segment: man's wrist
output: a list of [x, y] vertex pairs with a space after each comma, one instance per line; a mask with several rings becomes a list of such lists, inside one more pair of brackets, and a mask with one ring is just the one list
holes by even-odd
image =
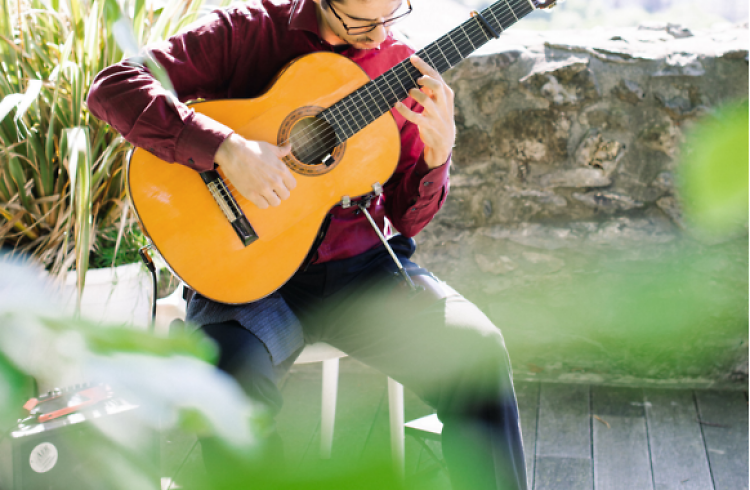
[[236, 139], [240, 136], [233, 132], [224, 140], [218, 148], [214, 157], [214, 161], [219, 165], [226, 165], [231, 159], [232, 151], [232, 147], [237, 143]]
[[426, 148], [425, 147], [424, 155], [424, 159], [425, 163], [430, 170], [437, 168], [445, 164], [449, 161], [452, 152], [442, 153], [439, 154]]

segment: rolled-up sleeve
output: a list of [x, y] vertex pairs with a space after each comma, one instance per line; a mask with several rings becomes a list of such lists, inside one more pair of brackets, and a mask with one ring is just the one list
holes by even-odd
[[161, 85], [147, 67], [142, 58], [125, 60], [105, 69], [95, 78], [87, 98], [88, 107], [93, 115], [107, 122], [132, 144], [145, 149], [165, 161], [180, 163], [200, 171], [212, 168], [214, 155], [223, 141], [233, 132], [230, 128], [196, 112], [183, 102], [190, 100], [222, 98], [224, 89], [220, 81], [227, 78], [235, 63], [234, 38], [237, 34], [227, 13], [216, 11], [200, 27], [176, 36], [165, 42], [150, 47], [148, 55], [165, 70], [174, 88], [174, 94]]
[[[393, 176], [387, 183], [384, 190], [385, 196], [386, 215], [395, 228], [402, 234], [409, 237], [415, 236], [429, 223], [442, 206], [449, 191], [449, 176], [450, 158], [442, 165], [429, 170], [424, 158], [424, 145], [419, 135], [419, 130], [416, 125], [407, 121], [397, 112], [392, 111], [401, 130], [401, 153], [399, 162]], [[418, 113], [423, 108], [410, 98], [403, 102]]]

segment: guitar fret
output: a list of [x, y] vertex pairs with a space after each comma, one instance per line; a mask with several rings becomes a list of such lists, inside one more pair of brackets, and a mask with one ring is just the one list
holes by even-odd
[[477, 19], [477, 23], [475, 26], [475, 31], [476, 35], [480, 38], [476, 41], [481, 45], [486, 44], [489, 40], [493, 39], [486, 31], [485, 27], [481, 24], [481, 20]]
[[354, 131], [352, 131], [352, 127], [349, 123], [349, 118], [345, 117], [344, 116], [343, 111], [341, 106], [343, 102], [343, 100], [338, 103], [334, 105], [339, 108], [338, 109], [345, 123], [351, 132], [352, 133], [347, 135], [347, 138], [357, 133]]
[[[425, 49], [420, 51], [421, 53], [422, 51], [427, 59], [425, 61], [429, 64], [436, 69], [437, 69], [436, 65], [430, 56], [428, 51]], [[417, 53], [417, 54], [419, 57], [424, 59], [424, 58]]]
[[390, 108], [387, 101], [377, 86], [377, 84], [373, 82], [368, 82], [365, 86], [369, 96], [374, 100], [376, 100], [375, 99], [371, 93], [369, 88], [371, 85], [375, 87], [378, 91], [380, 94], [381, 98], [386, 102], [386, 106], [385, 109], [381, 107], [379, 103], [376, 102], [376, 105], [381, 115], [385, 112]]
[[394, 103], [400, 99], [399, 95], [398, 95], [394, 89], [393, 85], [391, 83], [388, 79], [388, 75], [393, 75], [393, 68], [387, 72], [384, 76], [384, 81], [394, 96]]
[[426, 60], [431, 67], [438, 71], [441, 71], [438, 62], [433, 59], [433, 56], [436, 56], [436, 52], [431, 55], [430, 56], [429, 50], [432, 46], [432, 44], [427, 46], [417, 54], [422, 53], [428, 58]]
[[505, 30], [502, 24], [497, 18], [495, 14], [490, 7], [487, 10], [492, 16], [497, 23], [501, 31], [501, 34]]
[[408, 59], [398, 65], [406, 75], [411, 86], [406, 89], [406, 97], [410, 96], [409, 95], [409, 90], [418, 87], [417, 80], [421, 75], [421, 74]]
[[483, 26], [481, 21], [478, 16], [477, 17], [473, 17], [476, 19], [480, 32], [482, 32], [488, 41], [493, 38], [485, 31], [485, 27]]
[[[388, 91], [393, 95], [393, 100], [391, 101], [389, 97], [385, 98], [388, 102], [389, 106], [393, 106], [398, 100], [398, 96], [397, 95], [391, 86], [387, 79], [387, 73], [383, 75], [377, 80], [382, 80], [382, 84], [383, 83], [388, 87]], [[377, 85], [377, 81], [376, 79], [376, 83]]]
[[440, 53], [446, 61], [448, 65], [448, 69], [452, 67], [452, 65], [450, 61], [443, 51], [442, 50], [439, 45], [439, 42], [438, 42], [434, 44], [440, 52]]
[[370, 106], [364, 99], [362, 95], [362, 91], [361, 89], [356, 92], [359, 96], [360, 99], [365, 106], [365, 107], [370, 115], [370, 121], [366, 121], [366, 123], [368, 123], [374, 121], [375, 119], [371, 110], [370, 111]]
[[[419, 88], [418, 79], [423, 75], [410, 61], [406, 60], [404, 67], [413, 83], [413, 88]], [[435, 69], [438, 70], [437, 66]]]
[[332, 116], [330, 115], [328, 110], [323, 110], [320, 115], [333, 129], [335, 137], [336, 137], [337, 143], [341, 141], [341, 138], [339, 138], [339, 132], [337, 126], [337, 121], [334, 119], [330, 119], [329, 116]]
[[517, 22], [518, 20], [518, 18], [512, 8], [508, 0], [505, 0], [505, 2], [508, 6], [508, 8], [515, 18]]
[[449, 39], [453, 46], [455, 50], [458, 55], [460, 60], [461, 60], [465, 59], [456, 45], [449, 33], [449, 34], [444, 37], [447, 37]]
[[351, 104], [355, 109], [358, 114], [359, 114], [360, 118], [357, 118], [356, 114], [353, 113], [354, 121], [357, 125], [355, 133], [362, 129], [364, 126], [364, 124], [360, 124], [360, 122], [365, 122], [366, 119], [360, 109], [358, 104], [354, 101], [353, 93], [345, 98], [347, 107]]
[[441, 73], [445, 70], [441, 66], [444, 61], [441, 59], [440, 55], [443, 54], [434, 50], [431, 54], [429, 50], [433, 47], [431, 43], [431, 45], [427, 46], [417, 54], [424, 53], [430, 60], [428, 64], [436, 70]]
[[472, 46], [472, 47], [475, 51], [477, 49], [476, 47], [469, 36], [467, 35], [463, 25], [460, 26], [460, 27], [466, 37], [469, 41]]
[[403, 62], [402, 62], [395, 66], [392, 70], [391, 70], [404, 91], [405, 95], [408, 95], [408, 91], [401, 81], [401, 80], [397, 74], [395, 73], [395, 69], [400, 66], [403, 66]]

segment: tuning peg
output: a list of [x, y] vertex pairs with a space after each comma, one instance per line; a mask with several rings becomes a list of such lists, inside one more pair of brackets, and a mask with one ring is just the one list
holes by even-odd
[[565, 0], [533, 0], [536, 5], [538, 9], [542, 9], [547, 10], [554, 8], [558, 3], [561, 3]]

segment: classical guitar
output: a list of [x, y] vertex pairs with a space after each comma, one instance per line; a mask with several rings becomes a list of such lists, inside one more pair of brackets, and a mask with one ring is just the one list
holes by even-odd
[[[255, 99], [221, 100], [196, 103], [192, 108], [230, 127], [245, 138], [281, 145], [291, 140], [292, 152], [283, 160], [296, 173], [297, 187], [280, 206], [261, 210], [236, 192], [219, 169], [202, 173], [161, 160], [141, 148], [131, 154], [127, 170], [130, 195], [143, 229], [176, 276], [199, 293], [221, 303], [242, 303], [255, 301], [277, 290], [296, 272], [308, 253], [329, 210], [341, 202], [378, 191], [394, 172], [400, 152], [399, 132], [390, 111], [395, 103], [406, 98], [421, 74], [407, 59], [372, 81], [352, 60], [330, 52], [319, 52], [300, 57], [286, 66], [266, 93]], [[500, 0], [416, 53], [442, 74], [535, 9], [550, 8], [556, 0]]]

